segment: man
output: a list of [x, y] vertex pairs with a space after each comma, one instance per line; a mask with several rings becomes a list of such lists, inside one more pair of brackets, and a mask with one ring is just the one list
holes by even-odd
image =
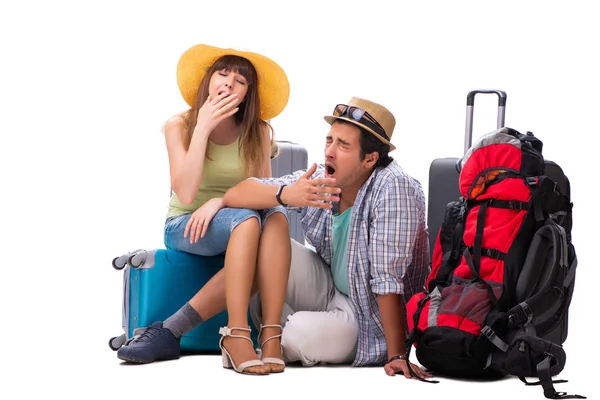
[[407, 366], [405, 341], [406, 329], [404, 305], [413, 294], [422, 290], [429, 267], [428, 235], [426, 230], [424, 194], [420, 183], [409, 176], [388, 154], [395, 148], [390, 142], [396, 121], [391, 112], [379, 104], [359, 98], [352, 98], [347, 104], [337, 104], [332, 115], [324, 118], [332, 126], [326, 137], [325, 163], [280, 178], [248, 179], [227, 191], [224, 200], [228, 207], [259, 209], [280, 205], [301, 208], [302, 224], [307, 241], [314, 247], [315, 251], [292, 240], [292, 260], [285, 304], [293, 311], [284, 317], [282, 344], [286, 361], [300, 361], [304, 365], [352, 362], [353, 366], [383, 365], [388, 376], [399, 372], [410, 378], [410, 368], [421, 378], [431, 376], [415, 365]]

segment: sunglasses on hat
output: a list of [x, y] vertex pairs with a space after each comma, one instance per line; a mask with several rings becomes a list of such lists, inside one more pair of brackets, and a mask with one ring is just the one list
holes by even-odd
[[386, 139], [389, 140], [389, 138], [386, 133], [382, 126], [378, 123], [376, 119], [371, 116], [368, 112], [360, 108], [354, 106], [350, 106], [345, 104], [337, 104], [333, 112], [333, 116], [338, 117], [345, 117], [351, 119], [364, 125], [381, 135]]

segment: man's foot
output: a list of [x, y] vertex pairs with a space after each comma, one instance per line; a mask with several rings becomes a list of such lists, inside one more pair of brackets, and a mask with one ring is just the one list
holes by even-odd
[[180, 340], [176, 338], [170, 330], [163, 327], [163, 322], [155, 322], [144, 331], [140, 336], [118, 350], [117, 357], [122, 360], [129, 362], [142, 364], [149, 363], [159, 360], [167, 360], [178, 359], [180, 356]]

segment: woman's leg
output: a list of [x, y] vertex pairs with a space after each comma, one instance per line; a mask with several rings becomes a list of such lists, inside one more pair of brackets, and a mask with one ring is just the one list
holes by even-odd
[[[257, 285], [261, 302], [263, 325], [279, 325], [285, 300], [291, 260], [291, 246], [288, 221], [285, 211], [282, 207], [265, 210], [265, 220], [258, 248]], [[282, 330], [279, 326], [263, 328], [258, 344], [262, 344], [262, 359], [269, 357], [283, 359], [281, 352], [281, 342], [280, 337], [269, 340], [265, 343], [267, 339], [281, 334]], [[284, 365], [268, 363], [272, 372], [280, 372], [284, 370]]]
[[[234, 328], [241, 328], [248, 329], [248, 312], [249, 302], [255, 277], [258, 246], [261, 229], [259, 216], [256, 212], [256, 218], [249, 218], [238, 224], [232, 231], [225, 257], [224, 275], [226, 300], [228, 315], [228, 326], [232, 334], [250, 338], [250, 332]], [[253, 360], [258, 360], [252, 341], [233, 337], [225, 336], [222, 344], [231, 356], [234, 365], [238, 367], [241, 363]], [[263, 374], [269, 372], [269, 368], [263, 365], [259, 365], [245, 368], [244, 372]]]
[[[256, 219], [258, 214], [253, 210], [225, 208], [219, 211], [210, 223], [205, 236], [195, 243], [189, 244], [189, 238], [183, 238], [184, 231], [191, 214], [181, 215], [169, 221], [165, 227], [165, 245], [167, 249], [181, 251], [204, 256], [213, 256], [223, 254], [228, 247], [232, 233], [239, 224], [250, 219]], [[189, 302], [190, 306], [198, 313], [202, 320], [207, 320], [220, 313], [226, 309], [225, 282], [224, 268], [217, 272], [197, 293]]]

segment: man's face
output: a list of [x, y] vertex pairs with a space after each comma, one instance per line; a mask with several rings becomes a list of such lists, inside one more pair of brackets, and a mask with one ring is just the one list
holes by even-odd
[[326, 138], [325, 155], [326, 178], [336, 178], [336, 186], [340, 188], [360, 187], [368, 177], [375, 162], [372, 160], [373, 156], [367, 155], [364, 160], [360, 159], [361, 152], [360, 137], [360, 129], [353, 124], [347, 123], [334, 122]]

